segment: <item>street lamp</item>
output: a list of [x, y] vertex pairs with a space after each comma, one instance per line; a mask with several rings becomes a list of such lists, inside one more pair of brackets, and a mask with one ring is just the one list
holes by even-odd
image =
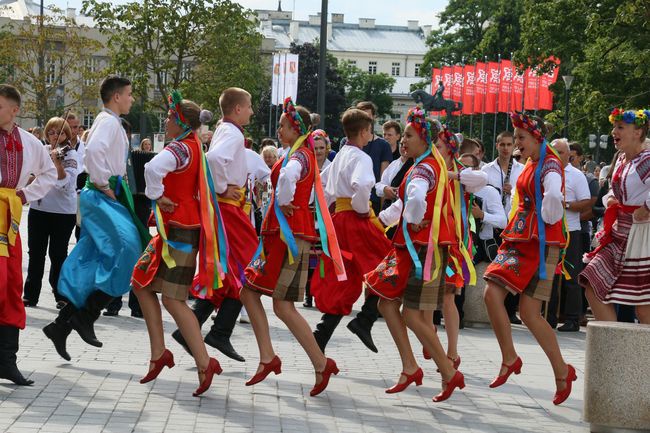
[[570, 75], [563, 75], [562, 77], [565, 84], [565, 105], [564, 126], [564, 130], [563, 134], [565, 138], [569, 139], [569, 101], [570, 89], [574, 80], [574, 76]]

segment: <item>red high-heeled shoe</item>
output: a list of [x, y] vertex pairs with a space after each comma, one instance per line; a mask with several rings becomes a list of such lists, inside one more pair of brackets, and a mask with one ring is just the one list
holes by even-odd
[[427, 349], [423, 347], [423, 356], [425, 360], [431, 360], [432, 358], [430, 354], [428, 353]]
[[556, 391], [553, 401], [554, 405], [559, 405], [565, 401], [569, 396], [572, 390], [572, 382], [576, 380], [577, 376], [574, 367], [568, 363], [568, 372], [566, 378], [562, 379], [555, 379], [556, 381], [561, 382], [566, 382], [566, 386], [564, 390], [560, 391]]
[[507, 372], [502, 375], [496, 377], [489, 386], [491, 388], [495, 388], [504, 384], [508, 380], [509, 376], [513, 373], [517, 375], [520, 374], [523, 363], [520, 357], [516, 357], [518, 358], [510, 365], [503, 363], [502, 362], [502, 366], [507, 368]]
[[310, 392], [310, 396], [315, 396], [319, 394], [325, 390], [328, 385], [331, 374], [336, 375], [340, 372], [334, 360], [327, 358], [326, 365], [324, 369], [321, 373], [323, 379], [319, 383], [314, 385], [314, 386]]
[[424, 376], [422, 368], [418, 368], [414, 373], [410, 375], [404, 372], [401, 373], [401, 375], [405, 376], [406, 380], [402, 383], [398, 383], [394, 385], [394, 386], [384, 391], [389, 394], [403, 392], [411, 383], [415, 382], [416, 386], [422, 385], [423, 377]]
[[270, 362], [266, 363], [260, 362], [260, 364], [263, 367], [261, 371], [253, 376], [250, 380], [245, 383], [246, 386], [250, 386], [258, 383], [262, 381], [272, 372], [277, 375], [281, 373], [281, 362], [280, 358], [276, 355]]
[[[457, 371], [461, 362], [461, 358], [462, 357], [458, 356], [454, 359], [448, 356], [447, 357], [451, 362], [452, 360], [453, 368]], [[436, 371], [437, 372], [439, 373], [440, 371], [439, 367]]]
[[147, 373], [140, 381], [141, 384], [144, 384], [153, 380], [157, 377], [165, 366], [171, 369], [171, 368], [175, 366], [173, 355], [168, 349], [165, 349], [162, 355], [156, 360], [149, 361], [154, 364], [154, 368]]
[[448, 399], [452, 394], [455, 388], [463, 389], [465, 387], [464, 376], [461, 372], [457, 371], [452, 378], [447, 384], [444, 390], [433, 398], [433, 402], [441, 402]]
[[218, 361], [214, 358], [210, 358], [209, 363], [207, 368], [202, 372], [205, 376], [203, 380], [200, 384], [198, 388], [194, 391], [193, 396], [196, 397], [202, 394], [210, 388], [213, 378], [214, 374], [220, 375], [223, 371]]

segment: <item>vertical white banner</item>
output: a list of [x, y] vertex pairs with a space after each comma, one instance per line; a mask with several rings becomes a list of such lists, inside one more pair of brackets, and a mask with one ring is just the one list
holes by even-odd
[[272, 80], [272, 89], [271, 102], [274, 106], [283, 104], [285, 98], [290, 96], [296, 102], [298, 87], [298, 62], [299, 56], [295, 54], [282, 53], [273, 55]]

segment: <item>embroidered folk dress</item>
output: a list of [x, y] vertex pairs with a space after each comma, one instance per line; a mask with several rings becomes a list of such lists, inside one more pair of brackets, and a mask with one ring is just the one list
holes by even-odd
[[[609, 207], [605, 215], [605, 229], [609, 228], [609, 235], [604, 231], [598, 234], [602, 246], [596, 250], [580, 276], [580, 284], [584, 286], [591, 285], [600, 302], [630, 305], [650, 305], [650, 222], [634, 222], [632, 214], [636, 208], [643, 206], [650, 209], [650, 150], [644, 150], [628, 163], [624, 163], [624, 155], [618, 158], [612, 179], [612, 189], [603, 199], [604, 204], [612, 194], [620, 204]], [[608, 213], [609, 211], [611, 220], [615, 218], [615, 222], [608, 224]]]

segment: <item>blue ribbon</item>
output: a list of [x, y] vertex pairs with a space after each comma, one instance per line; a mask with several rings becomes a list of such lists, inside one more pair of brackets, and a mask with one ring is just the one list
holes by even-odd
[[121, 191], [122, 183], [122, 179], [123, 179], [121, 175], [118, 175], [117, 178], [115, 189], [115, 196], [117, 197], [120, 195]]
[[536, 167], [534, 176], [535, 198], [535, 204], [537, 216], [539, 248], [539, 280], [547, 280], [545, 261], [546, 236], [545, 229], [545, 224], [542, 217], [542, 200], [543, 198], [541, 190], [541, 175], [546, 155], [546, 148], [547, 144], [546, 139], [544, 139], [541, 146], [539, 159]]
[[[192, 252], [192, 245], [183, 242], [173, 241], [167, 239], [163, 239], [163, 241], [173, 248], [182, 252], [188, 254]], [[159, 220], [157, 210], [158, 206], [156, 200], [152, 200], [152, 208], [154, 216], [156, 221], [157, 227], [159, 227], [164, 223]]]
[[[422, 265], [409, 233], [408, 230], [408, 224], [405, 218], [402, 215], [402, 229], [404, 234], [406, 246], [414, 265], [416, 278], [422, 279]], [[416, 166], [425, 158], [431, 154], [431, 150], [427, 150], [424, 154], [417, 158], [407, 178], [404, 190], [404, 197], [403, 202], [404, 206], [403, 210], [405, 209], [408, 198], [407, 193], [407, 188], [411, 180], [412, 174]]]
[[[225, 241], [226, 237], [222, 219], [217, 217], [217, 221], [219, 256], [219, 261], [224, 273], [228, 273], [227, 258], [228, 252], [226, 243]], [[204, 152], [202, 155], [206, 169], [206, 173], [208, 185], [215, 209], [215, 217], [221, 216], [221, 212], [219, 210], [219, 204], [217, 198], [213, 180], [208, 162]]]

